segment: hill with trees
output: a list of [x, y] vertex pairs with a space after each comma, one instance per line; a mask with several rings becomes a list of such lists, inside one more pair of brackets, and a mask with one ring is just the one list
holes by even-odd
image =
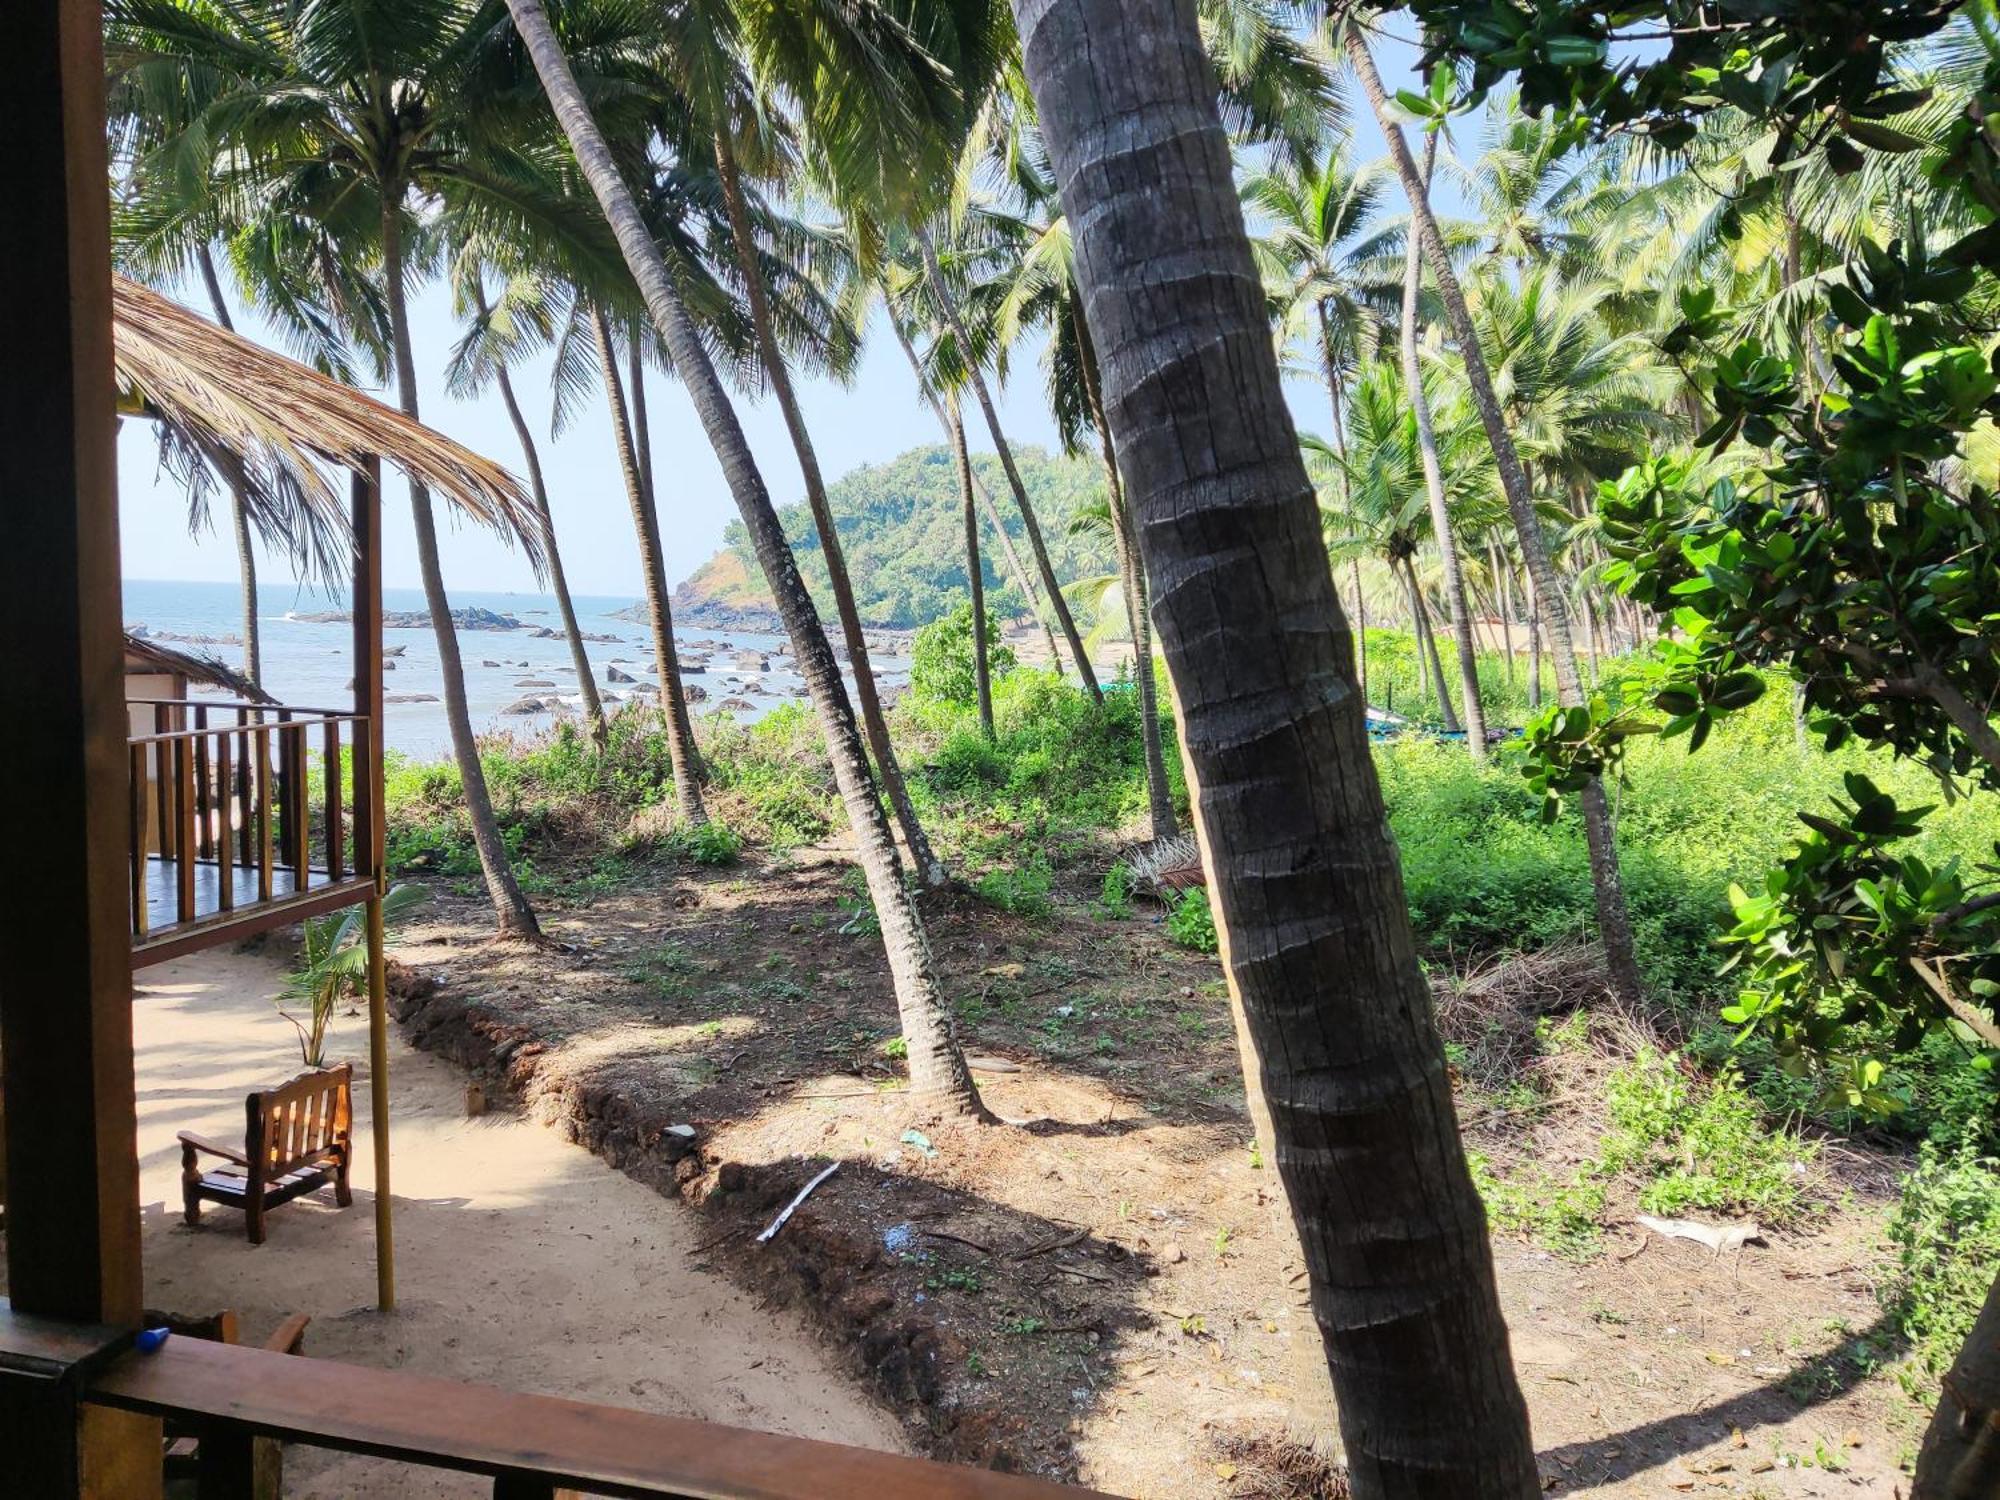
[[[961, 504], [950, 449], [940, 443], [909, 450], [886, 462], [858, 467], [827, 490], [863, 620], [869, 627], [912, 629], [949, 613], [967, 594]], [[1070, 522], [1078, 512], [1103, 501], [1102, 468], [1087, 461], [1050, 455], [1038, 447], [1020, 447], [1015, 459], [1047, 539], [1058, 578], [1064, 586], [1114, 573], [1111, 542], [1100, 534], [1071, 535]], [[722, 549], [683, 583], [675, 596], [675, 618], [688, 624], [738, 625], [773, 607], [743, 524], [732, 520]], [[807, 505], [801, 500], [780, 509], [779, 516], [815, 602], [831, 615], [826, 557]], [[1029, 604], [993, 536], [982, 504], [982, 564], [988, 607], [1001, 619], [1029, 613]], [[974, 454], [972, 466], [1007, 522], [1009, 534], [1025, 561], [1027, 544], [996, 454]]]

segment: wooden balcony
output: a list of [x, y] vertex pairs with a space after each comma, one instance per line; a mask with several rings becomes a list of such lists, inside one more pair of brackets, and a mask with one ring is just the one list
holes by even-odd
[[136, 699], [129, 702], [134, 721], [153, 729], [129, 738], [129, 907], [133, 965], [136, 969], [362, 901], [375, 889], [380, 857], [371, 844], [372, 819], [355, 802], [368, 796], [369, 777], [356, 781], [353, 770], [373, 764], [375, 726], [368, 717], [348, 711], [208, 700]]
[[175, 1336], [154, 1353], [138, 1353], [114, 1331], [12, 1314], [0, 1298], [0, 1371], [68, 1387], [87, 1409], [144, 1419], [149, 1426], [112, 1434], [132, 1460], [130, 1487], [115, 1494], [158, 1496], [157, 1462], [140, 1478], [150, 1443], [156, 1455], [161, 1421], [198, 1436], [198, 1500], [268, 1500], [283, 1490], [270, 1462], [257, 1456], [258, 1440], [277, 1439], [489, 1478], [495, 1500], [552, 1500], [567, 1495], [650, 1497], [654, 1500], [1088, 1500], [1096, 1493], [1023, 1476], [941, 1464], [844, 1445], [767, 1434], [705, 1422]]

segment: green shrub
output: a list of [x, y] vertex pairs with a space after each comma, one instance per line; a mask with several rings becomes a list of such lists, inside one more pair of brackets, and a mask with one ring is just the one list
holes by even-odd
[[1197, 887], [1185, 891], [1171, 909], [1165, 926], [1170, 940], [1183, 947], [1212, 954], [1218, 951], [1219, 944], [1207, 890]]
[[743, 842], [742, 837], [725, 824], [712, 820], [698, 824], [682, 824], [674, 829], [668, 840], [669, 845], [675, 853], [699, 865], [720, 866], [734, 862], [741, 853]]
[[[917, 630], [911, 650], [910, 694], [918, 703], [953, 710], [976, 709], [976, 670], [974, 661], [971, 604], [969, 599], [960, 602], [955, 609]], [[990, 680], [997, 685], [1016, 665], [1015, 653], [1002, 642], [990, 608], [984, 622]]]
[[1466, 1153], [1472, 1176], [1494, 1228], [1527, 1235], [1552, 1253], [1577, 1262], [1593, 1259], [1601, 1249], [1600, 1223], [1604, 1209], [1604, 1185], [1582, 1174], [1565, 1183], [1540, 1168], [1529, 1168], [1520, 1181], [1498, 1177], [1486, 1155], [1472, 1150]]
[[1096, 910], [1101, 917], [1112, 920], [1130, 919], [1134, 911], [1132, 896], [1130, 867], [1123, 859], [1113, 863], [1103, 878]]
[[1920, 1165], [1907, 1179], [1889, 1225], [1889, 1237], [1897, 1249], [1896, 1274], [1884, 1300], [1911, 1346], [1906, 1388], [1927, 1403], [1934, 1399], [1936, 1379], [1948, 1369], [1973, 1325], [2000, 1267], [2000, 1164], [1968, 1141], [1949, 1151], [1926, 1143]]
[[1789, 1128], [1774, 1128], [1731, 1070], [1706, 1083], [1682, 1069], [1676, 1057], [1644, 1049], [1628, 1064], [1614, 1071], [1607, 1081], [1606, 1098], [1611, 1127], [1602, 1144], [1598, 1170], [1607, 1174], [1630, 1172], [1640, 1178], [1640, 1208], [1657, 1214], [1678, 1214], [1691, 1209], [1751, 1213], [1779, 1222], [1798, 1215], [1805, 1198], [1805, 1167], [1816, 1151]]
[[975, 887], [978, 895], [990, 904], [1013, 915], [1040, 918], [1052, 914], [1052, 875], [1046, 863], [1038, 861], [1019, 868], [1003, 867], [990, 871], [979, 879]]

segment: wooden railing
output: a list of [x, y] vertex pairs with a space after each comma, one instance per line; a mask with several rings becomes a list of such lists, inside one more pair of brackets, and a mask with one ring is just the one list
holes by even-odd
[[270, 1438], [489, 1477], [497, 1500], [549, 1500], [560, 1493], [681, 1500], [1088, 1500], [1094, 1493], [1022, 1476], [940, 1464], [832, 1443], [783, 1437], [685, 1419], [191, 1339], [171, 1338], [155, 1354], [123, 1354], [84, 1389], [85, 1402], [170, 1421], [199, 1433], [199, 1500], [250, 1500], [255, 1439]]
[[370, 846], [371, 819], [353, 805], [357, 791], [365, 801], [367, 780], [353, 781], [351, 767], [366, 767], [375, 753], [371, 720], [348, 711], [232, 702], [134, 699], [131, 707], [152, 714], [153, 731], [129, 739], [131, 927], [135, 945], [157, 939], [164, 929], [235, 918], [246, 908], [273, 908], [330, 887], [350, 888], [375, 876], [379, 853]]

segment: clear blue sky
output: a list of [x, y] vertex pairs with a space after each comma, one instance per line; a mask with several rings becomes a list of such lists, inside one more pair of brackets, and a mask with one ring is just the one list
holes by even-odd
[[[630, 518], [601, 397], [558, 440], [548, 441], [548, 363], [544, 358], [518, 372], [517, 389], [538, 433], [569, 582], [577, 593], [636, 596], [642, 589]], [[851, 387], [820, 379], [802, 384], [802, 401], [823, 469], [830, 478], [942, 438], [934, 417], [917, 396], [913, 376], [887, 327], [877, 327]], [[648, 406], [668, 576], [678, 583], [713, 552], [736, 509], [696, 417], [679, 385], [655, 373], [649, 379]], [[233, 581], [234, 549], [224, 532], [189, 535], [183, 489], [159, 467], [148, 423], [128, 419], [120, 436], [121, 544], [127, 577]], [[443, 393], [442, 368], [457, 334], [444, 288], [433, 284], [415, 297], [412, 315], [424, 421], [519, 473], [518, 442], [496, 397], [456, 402]], [[522, 556], [482, 527], [452, 524], [439, 507], [447, 587], [469, 590], [535, 589], [532, 571]], [[1016, 350], [1010, 383], [998, 394], [1003, 425], [1011, 442], [1054, 447], [1053, 427], [1044, 403], [1038, 348]], [[767, 398], [737, 405], [768, 484], [780, 504], [802, 497], [799, 473], [776, 406]], [[406, 491], [398, 475], [387, 483], [385, 582], [394, 587], [419, 583]], [[1364, 103], [1357, 100], [1350, 150], [1361, 161], [1383, 155], [1383, 144]], [[267, 557], [261, 572], [268, 612], [286, 608], [292, 584], [286, 562]], [[1293, 409], [1303, 427], [1324, 431], [1324, 391], [1303, 383], [1291, 391]], [[1408, 80], [1413, 51], [1390, 42], [1381, 49], [1381, 66], [1392, 89]], [[989, 447], [976, 408], [967, 402], [968, 433], [976, 450]], [[263, 337], [255, 318], [238, 317], [243, 332]], [[179, 292], [198, 311], [204, 307], [197, 287]], [[1390, 193], [1391, 211], [1402, 212], [1400, 196]]]

